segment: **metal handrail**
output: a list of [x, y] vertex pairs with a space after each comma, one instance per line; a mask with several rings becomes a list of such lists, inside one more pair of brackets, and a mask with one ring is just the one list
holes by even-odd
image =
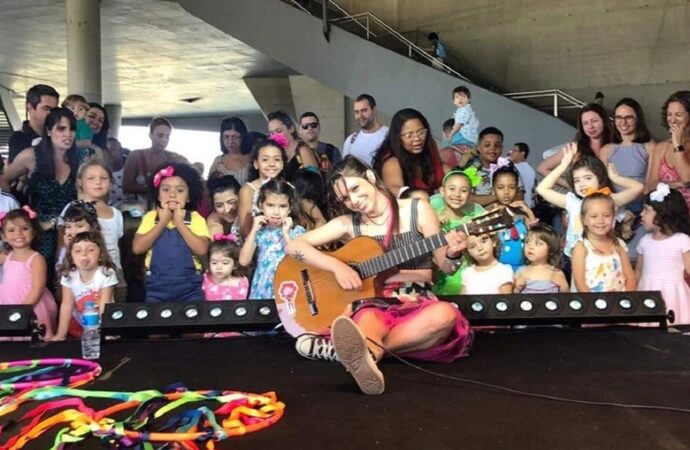
[[[407, 46], [407, 50], [408, 57], [412, 57], [414, 52], [430, 63], [444, 71], [468, 82], [472, 81], [446, 64], [439, 61], [422, 48], [412, 42], [387, 24], [382, 20], [370, 12], [365, 12], [354, 15], [351, 14], [341, 7], [334, 0], [325, 0], [342, 14], [343, 17], [333, 19], [328, 22], [335, 24], [348, 21], [352, 21], [365, 31], [367, 40], [378, 37], [371, 29], [372, 22], [380, 27], [390, 35]], [[291, 3], [311, 15], [311, 13], [300, 4], [294, 0], [290, 0]], [[359, 19], [364, 19], [364, 24], [361, 23]]]
[[[559, 117], [558, 113], [559, 109], [569, 109], [580, 108], [586, 105], [586, 103], [558, 89], [552, 89], [550, 90], [546, 90], [528, 91], [508, 93], [504, 94], [507, 97], [516, 100], [551, 97], [553, 98], [553, 113], [554, 117]], [[562, 99], [566, 104], [564, 105], [559, 103], [559, 99]]]

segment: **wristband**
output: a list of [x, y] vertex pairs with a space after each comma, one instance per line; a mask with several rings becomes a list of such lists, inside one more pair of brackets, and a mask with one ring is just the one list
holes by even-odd
[[674, 147], [674, 152], [679, 153], [684, 151], [684, 149], [683, 145], [679, 145]]

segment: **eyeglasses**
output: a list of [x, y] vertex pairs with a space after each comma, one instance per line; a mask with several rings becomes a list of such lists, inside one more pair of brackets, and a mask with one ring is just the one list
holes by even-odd
[[425, 139], [428, 133], [428, 129], [424, 128], [422, 129], [421, 129], [416, 132], [410, 132], [403, 134], [401, 134], [401, 138], [408, 141], [412, 140], [415, 138], [421, 139]]
[[305, 130], [310, 129], [308, 128], [315, 129], [319, 127], [319, 123], [317, 122], [309, 122], [311, 123], [306, 123], [301, 125], [302, 129]]
[[637, 116], [632, 115], [628, 115], [626, 116], [614, 116], [615, 121], [618, 122], [630, 122], [635, 121], [636, 117]]

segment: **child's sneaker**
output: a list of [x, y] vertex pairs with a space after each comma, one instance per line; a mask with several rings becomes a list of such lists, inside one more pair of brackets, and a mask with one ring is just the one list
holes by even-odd
[[304, 334], [297, 338], [295, 346], [296, 351], [302, 356], [308, 359], [317, 360], [338, 361], [332, 341], [326, 337], [310, 334]]
[[382, 394], [385, 389], [385, 383], [384, 378], [367, 346], [365, 337], [354, 322], [348, 317], [340, 316], [332, 323], [331, 334], [336, 353], [339, 360], [353, 377], [363, 393], [370, 395], [375, 395]]

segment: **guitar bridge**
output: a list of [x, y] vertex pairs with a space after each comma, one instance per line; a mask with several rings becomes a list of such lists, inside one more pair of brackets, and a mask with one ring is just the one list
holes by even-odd
[[310, 277], [307, 269], [301, 269], [300, 274], [301, 278], [304, 289], [305, 295], [310, 312], [312, 316], [318, 315], [319, 313], [318, 307], [315, 300], [311, 283]]

